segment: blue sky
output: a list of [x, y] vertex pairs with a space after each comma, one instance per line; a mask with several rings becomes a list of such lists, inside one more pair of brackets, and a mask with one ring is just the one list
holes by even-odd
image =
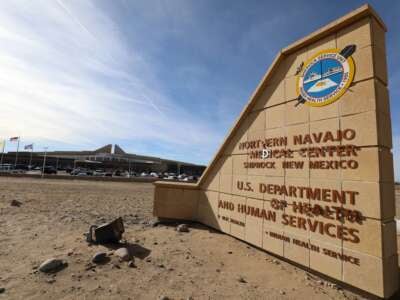
[[[36, 150], [49, 145], [49, 150], [64, 149], [93, 149], [108, 143], [120, 144], [126, 151], [206, 164], [210, 160], [275, 56], [280, 49], [365, 3], [361, 1], [181, 1], [174, 0], [156, 1], [101, 0], [90, 1], [0, 1], [0, 91], [1, 117], [0, 137], [21, 136], [23, 144], [35, 143]], [[400, 181], [400, 56], [399, 1], [370, 1], [388, 27], [387, 42], [394, 148], [397, 177]], [[15, 145], [7, 144], [7, 150], [15, 150]]]

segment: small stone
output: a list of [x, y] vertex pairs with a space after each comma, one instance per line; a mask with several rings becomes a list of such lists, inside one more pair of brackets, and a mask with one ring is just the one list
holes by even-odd
[[72, 249], [71, 249], [67, 251], [67, 256], [70, 256], [74, 254], [74, 250]]
[[13, 206], [19, 207], [23, 204], [19, 201], [14, 199], [14, 201], [13, 199], [10, 203], [11, 206]]
[[91, 260], [94, 263], [101, 263], [105, 261], [107, 257], [106, 253], [104, 252], [98, 252], [94, 254]]
[[162, 264], [161, 264], [156, 265], [160, 268], [164, 268], [166, 267]]
[[170, 300], [170, 298], [166, 296], [163, 295], [159, 297], [159, 300]]
[[274, 259], [273, 258], [273, 263], [277, 264], [278, 266], [280, 263], [278, 260]]
[[1, 287], [0, 288], [0, 294], [4, 293], [5, 292], [5, 288]]
[[135, 266], [134, 261], [131, 260], [130, 262], [129, 260], [128, 267], [132, 268], [136, 268], [136, 264]]
[[190, 296], [189, 297], [188, 296], [186, 300], [194, 300], [194, 297]]
[[50, 258], [43, 262], [39, 267], [39, 271], [46, 273], [50, 272], [55, 271], [60, 268], [66, 264], [60, 259]]
[[115, 269], [120, 269], [121, 268], [119, 264], [114, 264], [116, 263], [112, 264], [112, 268]]
[[247, 283], [247, 281], [241, 276], [239, 276], [238, 279], [239, 282], [243, 283]]
[[287, 293], [285, 291], [281, 290], [280, 291], [280, 295], [285, 295]]
[[216, 272], [220, 273], [222, 271], [220, 269], [216, 269]]
[[228, 254], [232, 254], [233, 252], [232, 251], [228, 251]]
[[122, 260], [125, 261], [129, 261], [130, 259], [130, 255], [128, 249], [124, 247], [118, 249], [113, 253], [117, 256]]
[[152, 261], [151, 257], [147, 257], [145, 261], [147, 262], [151, 262]]
[[57, 281], [53, 278], [50, 278], [45, 281], [50, 284], [51, 284]]
[[176, 230], [179, 232], [189, 232], [189, 228], [187, 224], [181, 224], [177, 226]]

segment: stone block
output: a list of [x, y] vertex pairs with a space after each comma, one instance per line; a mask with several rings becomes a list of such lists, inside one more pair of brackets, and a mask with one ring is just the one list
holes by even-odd
[[287, 77], [285, 80], [285, 100], [288, 101], [295, 100], [298, 98], [299, 94], [297, 91], [297, 76], [293, 76], [291, 77]]
[[309, 59], [315, 55], [317, 53], [322, 50], [331, 49], [335, 49], [336, 47], [336, 35], [334, 34], [331, 35], [326, 37], [315, 42], [306, 48], [308, 49], [307, 54], [307, 59]]
[[357, 46], [357, 50], [363, 48], [372, 44], [372, 38], [370, 22], [369, 18], [364, 18], [349, 26], [341, 30], [337, 34], [337, 46], [340, 50], [349, 45], [354, 44]]
[[233, 175], [222, 175], [221, 173], [220, 178], [220, 186], [219, 191], [225, 193], [232, 193], [232, 179]]
[[377, 109], [377, 105], [375, 93], [375, 82], [374, 78], [369, 80], [353, 83], [338, 101], [340, 114], [342, 116], [351, 115], [364, 112], [376, 110]]
[[376, 219], [381, 219], [385, 220], [393, 218], [395, 210], [394, 207], [394, 189], [393, 184], [385, 183], [380, 184], [377, 182], [355, 181], [342, 181], [342, 191], [349, 191], [358, 193], [355, 197], [355, 205], [348, 202], [342, 205], [345, 208], [359, 211], [363, 216]]
[[315, 241], [311, 238], [310, 242], [312, 249], [310, 252], [310, 268], [328, 276], [338, 280], [342, 280], [342, 262], [339, 257], [339, 256], [343, 254], [343, 251], [341, 247], [319, 241]]
[[245, 168], [245, 164], [248, 160], [248, 156], [246, 155], [232, 155], [233, 169], [233, 175], [247, 175], [247, 168]]
[[289, 237], [290, 241], [284, 241], [284, 257], [290, 260], [306, 267], [310, 267], [310, 249], [305, 246], [309, 243], [309, 239], [303, 236], [299, 236], [291, 234], [285, 233], [285, 236]]
[[355, 257], [359, 259], [359, 264], [343, 263], [343, 271], [342, 280], [348, 284], [355, 286], [368, 292], [383, 298], [388, 298], [396, 292], [398, 288], [398, 256], [394, 255], [391, 257], [383, 259], [369, 255], [363, 254], [359, 252], [343, 249], [343, 254], [349, 256]]
[[260, 110], [262, 111], [251, 112], [247, 118], [248, 118], [249, 122], [249, 127], [248, 132], [259, 131], [264, 131], [265, 129], [265, 110]]
[[292, 150], [299, 150], [299, 149], [304, 147], [304, 145], [302, 144], [298, 144], [294, 143], [294, 136], [303, 136], [309, 134], [310, 134], [310, 127], [309, 123], [304, 123], [306, 124], [303, 124], [288, 126], [284, 129], [286, 129], [286, 134], [288, 139], [288, 143], [287, 148], [291, 149]]
[[231, 200], [234, 205], [235, 209], [230, 213], [231, 221], [230, 230], [230, 234], [235, 237], [244, 240], [245, 238], [245, 228], [246, 216], [244, 213], [240, 213], [237, 208], [238, 208], [238, 205], [246, 205], [246, 198], [241, 196], [232, 195], [232, 196]]
[[340, 99], [335, 102], [328, 105], [323, 106], [319, 107], [310, 107], [310, 121], [314, 121], [328, 119], [335, 118], [339, 116], [339, 108], [341, 99]]
[[[225, 233], [230, 234], [231, 224], [229, 220], [230, 220], [231, 214], [231, 210], [228, 208], [224, 208], [224, 206], [220, 207], [220, 205], [218, 209], [218, 214], [217, 216], [220, 230], [224, 232]], [[231, 194], [219, 193], [219, 203], [223, 203], [226, 202], [231, 203], [232, 201], [232, 196]]]
[[286, 125], [288, 126], [292, 125], [305, 123], [309, 122], [309, 118], [310, 108], [309, 106], [305, 104], [301, 104], [296, 106], [297, 101], [290, 101], [292, 102], [285, 103], [285, 115]]
[[265, 88], [262, 92], [260, 96], [253, 107], [253, 110], [259, 110], [268, 107], [274, 106], [285, 102], [284, 91], [284, 81], [279, 81], [277, 82], [270, 82], [270, 84], [267, 84]]
[[185, 191], [181, 188], [164, 188], [156, 187], [155, 193], [154, 210], [154, 215], [161, 218], [179, 219], [188, 220], [193, 220], [196, 214], [199, 190]]
[[266, 227], [264, 223], [263, 232], [263, 243], [262, 248], [269, 252], [283, 257], [284, 256], [283, 251], [283, 244], [284, 242], [282, 238], [284, 234], [282, 230], [278, 230], [275, 228], [271, 228], [267, 226]]
[[286, 105], [283, 104], [275, 106], [266, 109], [266, 129], [277, 128], [279, 128], [285, 125], [285, 106]]
[[[256, 216], [254, 212], [254, 215], [250, 214], [247, 214], [246, 216], [245, 237], [245, 241], [259, 247], [262, 247], [263, 232], [263, 218]], [[259, 200], [248, 198], [247, 199], [246, 205], [249, 207], [253, 207], [261, 211], [263, 208], [263, 200]]]
[[372, 46], [368, 46], [361, 49], [358, 49], [353, 53], [352, 57], [354, 61], [356, 68], [355, 76], [353, 81], [356, 82], [363, 80], [370, 79], [374, 77], [374, 73], [373, 64], [366, 62], [372, 62], [373, 56]]
[[199, 198], [197, 214], [197, 221], [214, 228], [220, 231], [220, 226], [218, 220], [218, 205], [219, 193], [212, 191], [200, 191]]

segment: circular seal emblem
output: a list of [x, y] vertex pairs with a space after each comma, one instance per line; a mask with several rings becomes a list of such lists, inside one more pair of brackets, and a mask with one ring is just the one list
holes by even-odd
[[354, 63], [352, 57], [350, 56], [354, 49], [350, 49], [350, 52], [347, 46], [344, 50], [336, 49], [330, 49], [321, 51], [316, 54], [307, 61], [305, 63], [297, 79], [297, 92], [304, 102], [311, 106], [325, 106], [339, 99], [344, 93], [353, 81], [354, 75]]

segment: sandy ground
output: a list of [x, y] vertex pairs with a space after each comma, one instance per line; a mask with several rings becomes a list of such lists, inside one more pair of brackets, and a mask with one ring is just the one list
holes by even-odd
[[[314, 275], [308, 277], [307, 272], [233, 238], [200, 225], [191, 224], [190, 233], [178, 233], [172, 225], [152, 226], [152, 211], [153, 185], [146, 183], [130, 183], [48, 180], [0, 177], [0, 288], [6, 288], [0, 295], [0, 299], [159, 299], [162, 295], [174, 299], [362, 299], [349, 291], [330, 286], [326, 281]], [[105, 264], [91, 267], [90, 261], [93, 254], [99, 251], [111, 253], [114, 247], [91, 246], [86, 243], [83, 233], [87, 231], [90, 224], [99, 224], [123, 216], [126, 231], [124, 235], [126, 242], [133, 251], [136, 268], [129, 267], [127, 262], [120, 262], [114, 255], [110, 255], [110, 261]], [[56, 274], [48, 275], [37, 271], [38, 264], [51, 257], [61, 258], [68, 262], [68, 266]], [[22, 202], [19, 207], [9, 205], [13, 199]]]

